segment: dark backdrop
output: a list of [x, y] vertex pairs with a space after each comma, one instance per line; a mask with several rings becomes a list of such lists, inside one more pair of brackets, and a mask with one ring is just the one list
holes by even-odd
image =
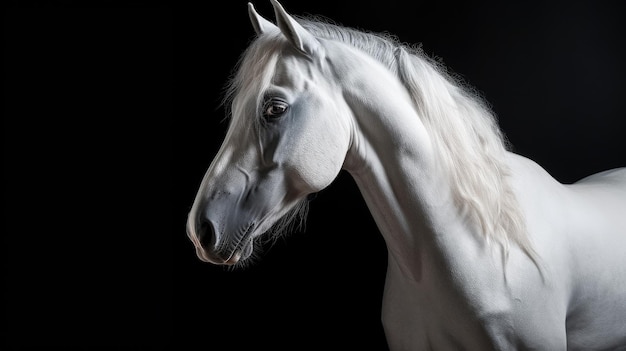
[[[386, 349], [379, 316], [386, 261], [385, 245], [351, 178], [344, 173], [311, 204], [306, 230], [280, 239], [259, 262], [245, 270], [229, 270], [199, 262], [184, 232], [186, 216], [200, 181], [225, 134], [224, 111], [219, 105], [223, 84], [253, 34], [244, 1], [213, 2], [208, 5], [95, 1], [88, 7], [70, 2], [14, 2], [8, 4], [4, 16], [4, 77], [3, 158], [5, 221], [3, 241], [5, 344], [10, 351], [29, 346], [109, 346], [114, 349], [249, 349]], [[596, 1], [552, 3], [507, 2], [502, 4], [392, 1], [281, 1], [289, 13], [323, 15], [347, 26], [393, 33], [405, 42], [421, 43], [428, 54], [436, 56], [480, 91], [492, 106], [515, 151], [537, 161], [562, 182], [571, 182], [596, 171], [626, 165], [623, 104], [626, 54], [623, 19], [626, 14], [619, 2]], [[255, 1], [256, 9], [268, 19], [274, 19], [270, 1]]]

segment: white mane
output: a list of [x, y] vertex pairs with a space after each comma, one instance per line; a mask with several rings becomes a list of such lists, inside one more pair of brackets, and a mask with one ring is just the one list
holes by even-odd
[[[516, 244], [534, 260], [536, 255], [527, 236], [523, 218], [515, 197], [507, 180], [509, 172], [505, 160], [508, 146], [493, 113], [480, 96], [458, 78], [449, 74], [443, 65], [426, 56], [420, 47], [405, 44], [388, 34], [374, 33], [336, 25], [325, 19], [313, 18], [297, 18], [300, 24], [317, 37], [341, 41], [365, 52], [383, 64], [398, 77], [410, 94], [417, 112], [431, 135], [442, 171], [449, 176], [455, 202], [459, 209], [477, 228], [487, 240], [501, 244], [506, 255], [511, 241]], [[238, 70], [228, 86], [226, 101], [231, 102], [234, 109], [243, 108], [244, 104], [237, 102], [238, 98], [257, 94], [258, 107], [263, 93], [270, 82], [283, 38], [277, 30], [257, 37], [244, 54], [238, 65]], [[256, 111], [232, 111], [233, 116], [254, 116]]]

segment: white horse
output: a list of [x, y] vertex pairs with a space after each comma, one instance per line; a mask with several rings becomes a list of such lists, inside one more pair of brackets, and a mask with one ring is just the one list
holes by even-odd
[[289, 15], [278, 2], [272, 0], [276, 17], [276, 25], [259, 16], [249, 3], [249, 16], [257, 35], [242, 57], [228, 91], [231, 119], [226, 138], [204, 177], [188, 217], [187, 232], [201, 260], [215, 264], [238, 265], [250, 258], [259, 237], [279, 225], [279, 232], [306, 207], [307, 197], [330, 185], [343, 168], [355, 179], [388, 247], [388, 262], [381, 317], [389, 347], [393, 350], [519, 350], [610, 350], [626, 348], [626, 168], [609, 170], [567, 185], [558, 182], [534, 162], [508, 151], [492, 113], [479, 98], [418, 49], [397, 42], [394, 38]]

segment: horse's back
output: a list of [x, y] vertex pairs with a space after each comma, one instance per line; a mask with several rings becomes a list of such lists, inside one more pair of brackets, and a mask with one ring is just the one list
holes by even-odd
[[626, 167], [609, 170], [597, 173], [584, 178], [572, 184], [566, 186], [572, 195], [572, 203], [570, 204], [572, 219], [584, 228], [587, 228], [593, 232], [601, 231], [610, 236], [615, 236], [619, 238], [626, 238]]
[[626, 167], [617, 168], [611, 169], [596, 173], [581, 179], [572, 185], [595, 184], [601, 186], [607, 186], [609, 187], [614, 186], [618, 187], [616, 190], [626, 191]]
[[618, 168], [598, 173], [584, 178], [577, 182], [566, 186], [571, 194], [571, 202], [564, 204], [569, 207], [568, 218], [567, 248], [572, 252], [570, 261], [573, 283], [567, 319], [568, 343], [573, 349], [590, 347], [606, 341], [606, 347], [611, 348], [619, 346], [626, 347], [626, 325], [623, 320], [626, 315], [626, 168]]

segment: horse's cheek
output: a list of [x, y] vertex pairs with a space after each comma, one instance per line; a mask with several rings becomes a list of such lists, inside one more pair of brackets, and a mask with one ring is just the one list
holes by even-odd
[[326, 132], [329, 129], [324, 129], [318, 128], [317, 131], [322, 131], [309, 136], [301, 145], [302, 145], [296, 164], [300, 165], [298, 172], [303, 181], [308, 185], [309, 191], [319, 191], [325, 188], [336, 178], [340, 171], [347, 151], [347, 147], [342, 137]]

